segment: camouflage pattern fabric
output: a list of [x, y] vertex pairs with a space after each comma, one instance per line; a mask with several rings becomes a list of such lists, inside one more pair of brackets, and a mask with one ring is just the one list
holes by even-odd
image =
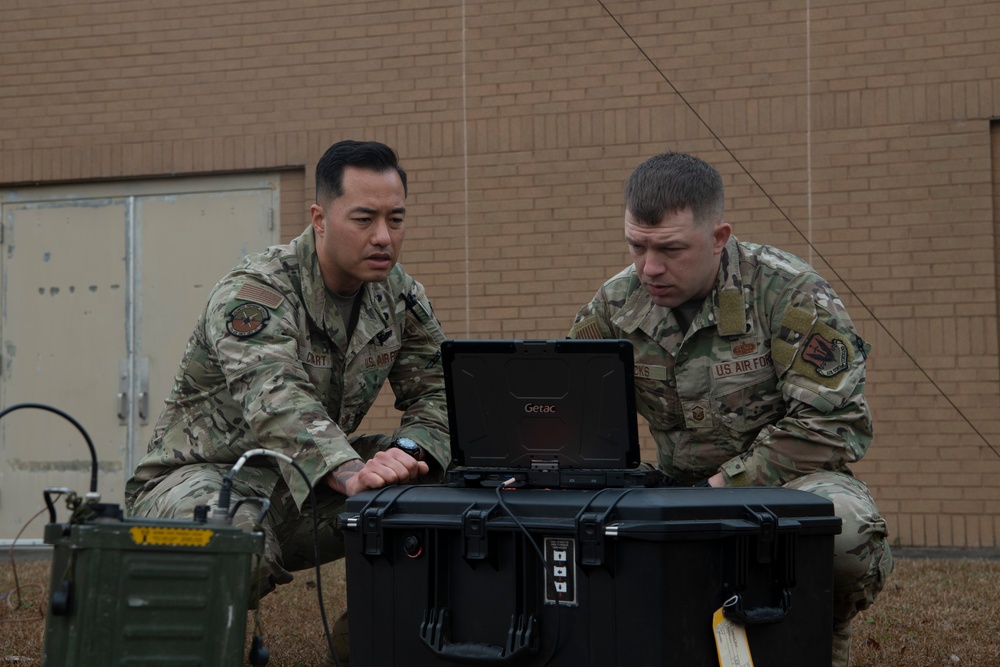
[[[432, 472], [428, 481], [439, 481], [450, 460], [446, 400], [440, 349], [444, 336], [422, 286], [397, 265], [384, 282], [363, 285], [357, 326], [348, 341], [342, 318], [321, 279], [311, 225], [289, 245], [275, 246], [247, 258], [215, 285], [188, 343], [164, 409], [156, 423], [147, 453], [126, 485], [126, 509], [131, 515], [168, 516], [189, 508], [172, 506], [189, 492], [167, 493], [164, 486], [190, 484], [186, 467], [227, 470], [248, 450], [265, 447], [293, 458], [314, 484], [344, 462], [370, 458], [395, 437], [410, 437], [424, 449]], [[239, 474], [251, 493], [272, 499], [272, 512], [288, 520], [302, 509], [310, 488], [290, 464], [255, 456]], [[387, 380], [392, 388], [402, 420], [394, 434], [347, 437], [356, 430]], [[206, 486], [192, 495], [205, 498]]]
[[[569, 337], [628, 339], [635, 348], [636, 409], [648, 422], [657, 447], [657, 467], [682, 484], [692, 484], [722, 471], [728, 486], [757, 486], [814, 485], [813, 491], [832, 498], [845, 530], [836, 539], [837, 621], [844, 622], [873, 601], [892, 565], [884, 523], [864, 485], [854, 479], [848, 464], [862, 459], [872, 440], [872, 420], [864, 395], [865, 359], [871, 347], [859, 337], [845, 308], [829, 284], [801, 259], [771, 247], [739, 242], [733, 235], [723, 250], [717, 284], [685, 332], [670, 308], [654, 305], [631, 266], [606, 282], [577, 316]], [[816, 475], [835, 473], [835, 482]]]
[[834, 540], [834, 626], [844, 626], [859, 612], [871, 606], [882, 589], [893, 567], [892, 555], [887, 543], [888, 530], [865, 484], [851, 476], [836, 472], [818, 472], [801, 477], [788, 483], [786, 487], [814, 493], [831, 501], [836, 515], [842, 520], [842, 531]]

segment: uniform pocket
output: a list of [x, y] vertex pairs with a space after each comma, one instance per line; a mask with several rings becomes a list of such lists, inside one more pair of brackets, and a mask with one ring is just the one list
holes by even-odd
[[635, 378], [636, 406], [637, 412], [647, 420], [654, 429], [664, 431], [676, 430], [684, 427], [683, 412], [679, 397], [674, 389], [669, 386], [667, 382], [662, 380], [645, 379]]
[[713, 404], [717, 410], [720, 422], [733, 434], [742, 435], [750, 431], [758, 430], [765, 425], [776, 422], [785, 414], [785, 408], [783, 398], [777, 387], [777, 380], [772, 367], [766, 367], [757, 372], [731, 377], [713, 378], [712, 388]]

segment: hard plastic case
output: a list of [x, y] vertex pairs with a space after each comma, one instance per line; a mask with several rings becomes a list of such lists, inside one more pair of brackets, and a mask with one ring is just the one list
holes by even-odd
[[756, 667], [829, 665], [831, 660], [833, 536], [841, 529], [830, 502], [811, 493], [779, 488], [713, 489], [709, 488], [523, 489], [511, 490], [412, 485], [365, 492], [349, 499], [339, 520], [345, 536], [352, 667], [446, 665], [458, 663], [567, 666], [590, 665], [672, 665], [716, 667], [719, 663], [713, 630], [713, 613], [725, 606], [727, 617], [745, 627]]

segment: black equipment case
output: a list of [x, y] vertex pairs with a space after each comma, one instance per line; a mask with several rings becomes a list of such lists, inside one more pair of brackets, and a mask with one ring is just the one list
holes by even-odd
[[840, 530], [840, 519], [834, 516], [832, 503], [813, 494], [782, 488], [713, 489], [709, 488], [522, 489], [512, 490], [434, 486], [407, 486], [368, 491], [349, 499], [339, 519], [345, 538], [352, 667], [376, 667], [499, 663], [532, 666], [602, 666], [671, 665], [718, 667], [712, 614], [725, 606], [727, 618], [745, 626], [755, 666], [827, 666], [831, 663], [833, 538]]

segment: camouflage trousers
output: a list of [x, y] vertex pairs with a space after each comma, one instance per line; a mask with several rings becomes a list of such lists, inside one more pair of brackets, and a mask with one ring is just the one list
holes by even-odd
[[820, 472], [804, 476], [789, 483], [785, 487], [814, 493], [833, 502], [835, 515], [842, 519], [842, 531], [834, 538], [833, 577], [834, 582], [833, 603], [834, 638], [833, 666], [848, 667], [851, 641], [850, 621], [859, 612], [871, 606], [882, 589], [893, 568], [893, 561], [887, 538], [887, 528], [865, 484], [849, 475], [835, 472]]
[[[321, 564], [344, 557], [344, 542], [335, 524], [347, 498], [320, 483], [315, 488], [316, 508], [307, 500], [299, 512], [278, 472], [272, 468], [244, 467], [233, 479], [230, 509], [242, 500], [232, 519], [233, 525], [246, 530], [260, 530], [265, 536], [264, 554], [258, 567], [249, 602], [251, 608], [255, 607], [258, 600], [279, 585], [293, 580], [291, 572], [315, 567], [317, 542]], [[146, 488], [127, 504], [130, 516], [160, 518], [191, 519], [196, 505], [217, 506], [223, 479], [232, 465], [201, 463], [177, 468], [152, 488]], [[270, 506], [261, 518], [262, 504], [257, 499], [267, 496]], [[313, 514], [318, 522], [318, 532], [314, 537]], [[262, 489], [275, 489], [268, 494]]]
[[871, 606], [893, 568], [893, 561], [887, 538], [887, 528], [865, 484], [850, 475], [834, 472], [818, 472], [799, 478], [785, 485], [790, 488], [811, 492], [829, 500], [834, 504], [834, 512], [842, 521], [842, 531], [834, 540], [834, 625], [845, 625], [859, 612]]

